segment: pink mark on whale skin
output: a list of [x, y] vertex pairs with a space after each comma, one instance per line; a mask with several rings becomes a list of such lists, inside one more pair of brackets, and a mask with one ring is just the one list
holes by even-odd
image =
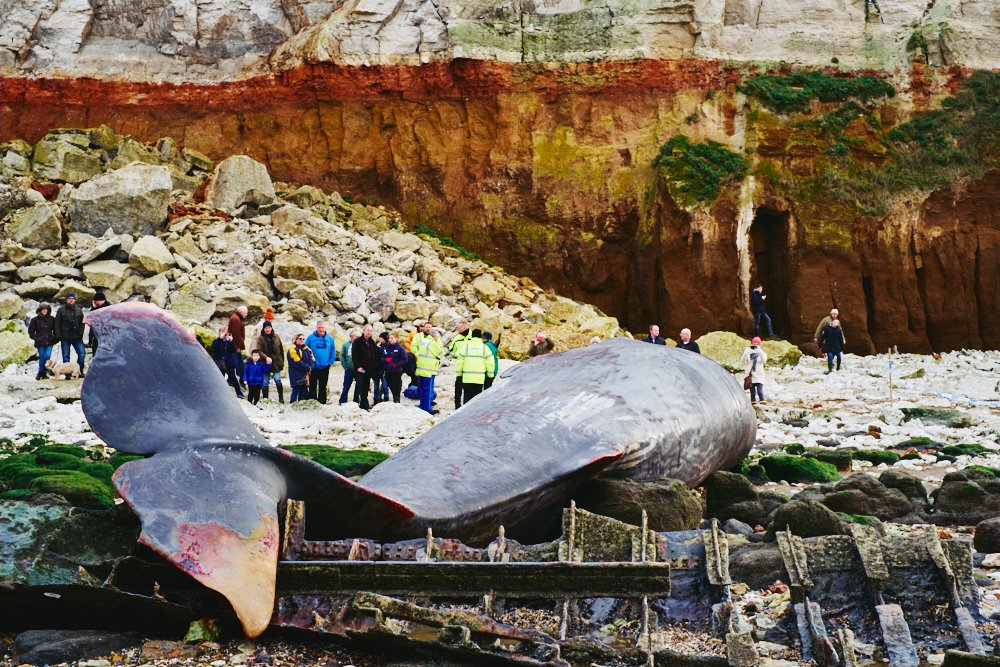
[[154, 317], [171, 327], [178, 335], [183, 343], [200, 345], [196, 337], [170, 314], [154, 305], [142, 302], [124, 302], [93, 311], [85, 316], [85, 322], [94, 329], [99, 337], [113, 337], [134, 321]]

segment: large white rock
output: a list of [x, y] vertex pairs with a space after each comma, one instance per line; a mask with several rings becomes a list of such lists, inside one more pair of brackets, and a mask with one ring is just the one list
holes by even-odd
[[206, 194], [206, 202], [210, 205], [229, 212], [246, 203], [263, 204], [273, 201], [276, 196], [272, 182], [265, 166], [246, 155], [236, 155], [228, 158], [219, 163], [216, 167]]
[[68, 227], [71, 231], [84, 232], [96, 236], [102, 236], [109, 227], [121, 234], [136, 236], [150, 235], [162, 227], [166, 218], [172, 184], [170, 170], [165, 167], [134, 163], [128, 166], [93, 179], [81, 184], [70, 193], [68, 211]]
[[109, 289], [115, 289], [120, 285], [127, 275], [129, 270], [129, 265], [115, 260], [98, 260], [85, 265], [82, 270], [90, 286]]
[[212, 318], [216, 311], [216, 304], [211, 299], [205, 285], [194, 281], [183, 286], [171, 296], [169, 308], [180, 321], [186, 323], [203, 324]]
[[289, 279], [299, 281], [308, 281], [319, 280], [319, 273], [311, 258], [306, 253], [299, 251], [292, 251], [279, 254], [274, 258], [273, 275], [276, 281], [280, 279]]
[[129, 255], [129, 265], [138, 272], [147, 276], [159, 274], [173, 267], [176, 263], [173, 256], [161, 240], [154, 236], [148, 235], [140, 238], [135, 242]]
[[62, 223], [57, 211], [54, 207], [47, 203], [37, 203], [31, 206], [19, 209], [9, 214], [6, 219], [6, 235], [25, 246], [42, 249], [55, 249], [60, 247], [62, 243]]
[[22, 323], [13, 321], [0, 322], [0, 370], [10, 364], [23, 364], [35, 351], [34, 345]]
[[[80, 183], [101, 174], [103, 169], [98, 152], [90, 149], [89, 131], [84, 130], [53, 130], [35, 145], [32, 168], [36, 175], [49, 180], [71, 183]], [[0, 36], [4, 29], [0, 26]]]
[[9, 319], [13, 318], [19, 313], [23, 306], [23, 300], [15, 294], [8, 292], [0, 293], [0, 319]]
[[136, 287], [137, 292], [149, 299], [149, 302], [161, 308], [166, 308], [169, 292], [169, 281], [165, 274], [161, 273], [145, 279], [139, 282]]

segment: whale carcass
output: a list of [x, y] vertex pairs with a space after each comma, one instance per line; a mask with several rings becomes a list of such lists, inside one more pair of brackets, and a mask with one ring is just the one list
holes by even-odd
[[126, 463], [114, 475], [115, 486], [143, 523], [140, 540], [208, 587], [226, 595], [250, 637], [264, 631], [272, 612], [279, 537], [277, 505], [288, 497], [305, 501], [310, 510], [310, 531], [328, 538], [350, 536], [387, 540], [420, 537], [427, 529], [474, 544], [488, 541], [502, 523], [512, 536], [529, 535], [550, 524], [576, 489], [599, 474], [644, 479], [673, 477], [694, 486], [714, 471], [733, 466], [747, 454], [755, 438], [756, 418], [741, 387], [723, 367], [698, 354], [621, 339], [533, 359], [506, 371], [492, 389], [461, 408], [355, 482], [268, 443], [251, 423], [203, 346], [169, 314], [151, 305], [132, 302], [97, 310], [86, 317], [101, 343], [83, 386], [83, 410], [94, 432], [116, 450], [149, 456]]

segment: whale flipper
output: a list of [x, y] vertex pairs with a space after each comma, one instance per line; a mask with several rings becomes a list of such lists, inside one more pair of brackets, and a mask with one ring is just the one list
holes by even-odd
[[114, 477], [116, 487], [143, 522], [139, 542], [148, 546], [204, 585], [224, 595], [231, 603], [247, 635], [253, 637], [265, 631], [272, 615], [279, 540], [278, 504], [285, 496], [285, 482], [282, 473], [272, 461], [248, 452], [209, 448], [201, 450], [174, 450], [126, 463], [117, 470]]
[[232, 394], [219, 370], [198, 340], [170, 315], [154, 306], [139, 302], [128, 302], [88, 313], [87, 321], [99, 340], [98, 352], [87, 373], [82, 392], [83, 411], [94, 433], [117, 450], [135, 454], [151, 454], [168, 449], [210, 444], [267, 443], [247, 418], [235, 397], [224, 401], [225, 394]]

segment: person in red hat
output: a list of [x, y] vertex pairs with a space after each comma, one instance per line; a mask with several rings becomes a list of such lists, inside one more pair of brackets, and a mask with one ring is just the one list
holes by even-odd
[[760, 337], [754, 337], [751, 341], [749, 347], [744, 350], [740, 363], [746, 370], [745, 375], [745, 386], [749, 384], [751, 404], [765, 403], [764, 386], [767, 380], [764, 369], [765, 364], [767, 360], [767, 356], [762, 347]]

